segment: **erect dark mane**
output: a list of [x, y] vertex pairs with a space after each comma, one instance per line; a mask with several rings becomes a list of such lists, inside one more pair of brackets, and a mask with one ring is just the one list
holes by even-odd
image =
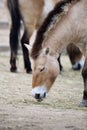
[[78, 0], [64, 0], [59, 2], [58, 2], [54, 8], [48, 15], [40, 27], [37, 32], [36, 38], [34, 43], [33, 46], [31, 53], [31, 57], [34, 59], [36, 59], [37, 58], [42, 47], [42, 43], [44, 39], [44, 35], [45, 33], [48, 29], [51, 23], [54, 22], [55, 17], [60, 15], [60, 13], [61, 15], [64, 10], [64, 7], [68, 5], [69, 4], [70, 4], [75, 1], [80, 1]]

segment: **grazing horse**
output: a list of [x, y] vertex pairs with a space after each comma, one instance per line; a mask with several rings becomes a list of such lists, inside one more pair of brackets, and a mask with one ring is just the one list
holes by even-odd
[[59, 2], [49, 14], [46, 18], [43, 23], [38, 30], [36, 36], [34, 43], [31, 49], [29, 45], [26, 45], [26, 46], [30, 51], [30, 55], [32, 70], [32, 75], [33, 73], [32, 80], [32, 93], [33, 97], [37, 99], [37, 100], [41, 100], [45, 98], [47, 93], [50, 89], [59, 73], [58, 65], [57, 60], [59, 52], [60, 53], [66, 48], [69, 43], [74, 43], [76, 46], [81, 47], [82, 50], [84, 50], [85, 57], [85, 61], [84, 66], [82, 71], [82, 75], [84, 83], [83, 99], [80, 105], [85, 106], [87, 106], [87, 55], [86, 51], [87, 35], [87, 0], [64, 0], [60, 2]]
[[[10, 67], [11, 72], [16, 72], [17, 70], [16, 62], [18, 47], [19, 39], [21, 42], [23, 53], [24, 60], [24, 64], [26, 71], [26, 72], [30, 73], [31, 71], [31, 65], [30, 63], [28, 51], [24, 45], [24, 43], [29, 44], [29, 39], [33, 33], [35, 28], [37, 28], [41, 24], [43, 20], [46, 16], [50, 10], [52, 10], [54, 6], [56, 3], [57, 2], [61, 0], [4, 0], [5, 4], [8, 8], [10, 13], [11, 18], [11, 22], [10, 37], [10, 42], [11, 54], [10, 59], [11, 69]], [[22, 24], [24, 27], [24, 32], [22, 37], [21, 40], [20, 39], [20, 34], [21, 22], [22, 20]]]
[[[53, 8], [57, 2], [62, 1], [60, 0], [16, 0], [4, 0], [9, 10], [11, 18], [11, 22], [10, 37], [10, 42], [11, 54], [10, 59], [11, 69], [10, 67], [11, 72], [15, 72], [17, 71], [16, 60], [18, 48], [19, 40], [21, 41], [22, 49], [23, 51], [24, 65], [27, 73], [30, 73], [31, 71], [31, 66], [29, 58], [29, 55], [27, 50], [24, 45], [24, 43], [29, 44], [29, 40], [35, 29], [40, 26], [44, 19], [47, 15]], [[77, 55], [75, 55], [75, 57], [71, 58], [71, 56], [69, 56], [72, 64], [75, 67], [71, 67], [74, 68], [76, 70], [80, 69], [82, 67], [81, 60], [81, 56], [79, 53], [79, 60], [76, 59]], [[22, 37], [20, 40], [20, 34], [21, 24], [21, 20], [24, 27], [24, 32]], [[60, 60], [60, 54], [58, 58], [60, 69], [61, 70], [62, 70], [62, 66]], [[69, 47], [68, 55], [72, 55], [72, 47]], [[71, 60], [75, 59], [74, 62]], [[73, 48], [76, 48], [74, 45]], [[73, 52], [75, 53], [77, 54], [77, 52]]]

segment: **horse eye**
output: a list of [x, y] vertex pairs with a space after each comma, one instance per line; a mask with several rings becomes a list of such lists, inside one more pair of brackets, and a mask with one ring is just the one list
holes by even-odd
[[40, 72], [42, 72], [46, 69], [45, 68], [44, 66], [41, 70], [40, 68]]

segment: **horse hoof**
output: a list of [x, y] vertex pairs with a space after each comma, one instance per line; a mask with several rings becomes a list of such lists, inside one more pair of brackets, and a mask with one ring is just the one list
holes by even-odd
[[82, 100], [82, 103], [81, 101], [79, 106], [82, 107], [87, 107], [87, 100]]
[[14, 67], [10, 68], [10, 71], [16, 73], [17, 71], [17, 67]]
[[37, 99], [38, 103], [39, 102], [43, 101], [43, 99]]
[[31, 74], [32, 74], [32, 70], [26, 70], [26, 73]]

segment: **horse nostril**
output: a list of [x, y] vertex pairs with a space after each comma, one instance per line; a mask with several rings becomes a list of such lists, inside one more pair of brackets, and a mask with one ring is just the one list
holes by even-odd
[[80, 70], [81, 69], [81, 65], [79, 63], [78, 66], [77, 70]]
[[45, 92], [43, 97], [45, 98], [46, 97], [46, 93]]
[[45, 92], [41, 98], [41, 95], [39, 94], [35, 94], [35, 98], [37, 99], [41, 99], [46, 97], [46, 93]]
[[40, 94], [35, 94], [35, 98], [38, 99], [40, 99]]
[[81, 65], [78, 63], [77, 67], [74, 68], [74, 70], [80, 70], [81, 69]]

